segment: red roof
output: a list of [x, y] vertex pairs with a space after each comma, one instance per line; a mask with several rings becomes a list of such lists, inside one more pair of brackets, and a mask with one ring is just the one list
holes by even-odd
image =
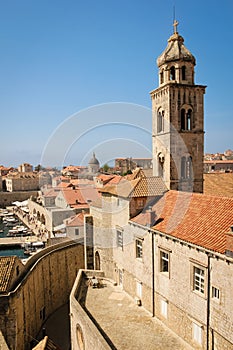
[[77, 214], [74, 218], [73, 216], [72, 218], [67, 220], [66, 225], [67, 227], [71, 227], [82, 226], [84, 225], [84, 214], [82, 213]]
[[216, 159], [218, 160], [204, 160], [204, 164], [217, 164], [215, 163], [224, 164], [233, 164], [233, 160], [220, 160]]
[[109, 184], [118, 184], [123, 178], [122, 176], [113, 174], [101, 174], [97, 176], [97, 179], [100, 179], [101, 181], [104, 185]]
[[69, 188], [63, 188], [62, 191], [64, 197], [68, 205], [69, 205], [74, 208], [76, 208], [80, 207], [80, 205], [84, 208], [88, 208], [88, 203], [96, 200], [99, 196], [99, 194], [95, 187], [89, 187], [77, 188], [73, 189], [72, 187], [67, 187]]
[[[166, 233], [183, 240], [208, 249], [221, 253], [225, 253], [226, 247], [226, 233], [230, 231], [230, 226], [233, 225], [233, 198], [210, 196], [202, 194], [173, 191], [168, 191], [152, 208], [156, 222], [153, 229]], [[131, 220], [145, 226], [145, 218], [148, 214], [144, 212]]]

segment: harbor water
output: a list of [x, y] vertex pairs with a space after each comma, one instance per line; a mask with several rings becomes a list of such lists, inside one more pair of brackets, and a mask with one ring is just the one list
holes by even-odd
[[10, 247], [3, 248], [5, 247], [1, 246], [1, 238], [7, 237], [8, 232], [11, 227], [7, 227], [0, 219], [0, 256], [17, 256], [21, 259], [25, 259], [29, 257], [24, 254], [24, 249], [20, 247]]

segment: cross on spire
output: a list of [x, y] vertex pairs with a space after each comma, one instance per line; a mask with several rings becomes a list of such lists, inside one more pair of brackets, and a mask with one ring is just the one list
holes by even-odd
[[177, 27], [179, 23], [178, 21], [174, 19], [173, 25], [174, 29], [174, 34], [177, 33], [178, 33], [177, 28]]

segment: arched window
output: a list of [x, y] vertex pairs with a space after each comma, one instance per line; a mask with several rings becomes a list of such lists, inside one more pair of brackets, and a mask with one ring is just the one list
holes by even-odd
[[186, 124], [185, 121], [185, 111], [183, 108], [181, 111], [181, 130], [185, 130], [186, 129], [185, 124]]
[[191, 131], [193, 127], [193, 120], [192, 111], [193, 110], [189, 109], [188, 110], [183, 108], [181, 110], [181, 130]]
[[187, 159], [186, 164], [186, 176], [188, 179], [192, 179], [192, 173], [193, 175], [192, 168], [192, 158], [190, 155]]
[[181, 178], [184, 178], [182, 179], [186, 178], [186, 157], [182, 157], [181, 160]]
[[163, 131], [164, 129], [164, 111], [159, 110], [157, 116], [157, 132], [159, 133]]
[[170, 69], [170, 80], [175, 80], [175, 68], [173, 65]]
[[184, 179], [192, 179], [193, 175], [192, 166], [192, 158], [191, 156], [185, 157], [184, 155], [181, 159], [181, 178]]
[[160, 74], [160, 83], [163, 84], [164, 82], [164, 71], [162, 70]]
[[182, 74], [182, 80], [186, 80], [186, 66], [182, 66], [181, 70]]
[[164, 165], [165, 159], [164, 154], [160, 152], [158, 155], [158, 164], [159, 172], [158, 176], [162, 177], [163, 179], [164, 173]]
[[192, 130], [192, 111], [190, 108], [187, 113], [187, 130], [190, 130], [188, 131]]

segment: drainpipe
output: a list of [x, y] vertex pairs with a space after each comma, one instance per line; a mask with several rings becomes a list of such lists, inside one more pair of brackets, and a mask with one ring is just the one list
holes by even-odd
[[209, 350], [209, 340], [210, 322], [210, 306], [211, 288], [211, 267], [210, 260], [212, 257], [212, 256], [209, 252], [207, 255], [208, 259], [207, 276], [207, 315], [206, 326], [207, 330], [206, 339], [206, 349]]
[[151, 243], [152, 241], [151, 251], [152, 249], [152, 317], [156, 316], [155, 315], [155, 299], [154, 294], [155, 290], [154, 279], [154, 234], [155, 233], [151, 232], [152, 238]]

